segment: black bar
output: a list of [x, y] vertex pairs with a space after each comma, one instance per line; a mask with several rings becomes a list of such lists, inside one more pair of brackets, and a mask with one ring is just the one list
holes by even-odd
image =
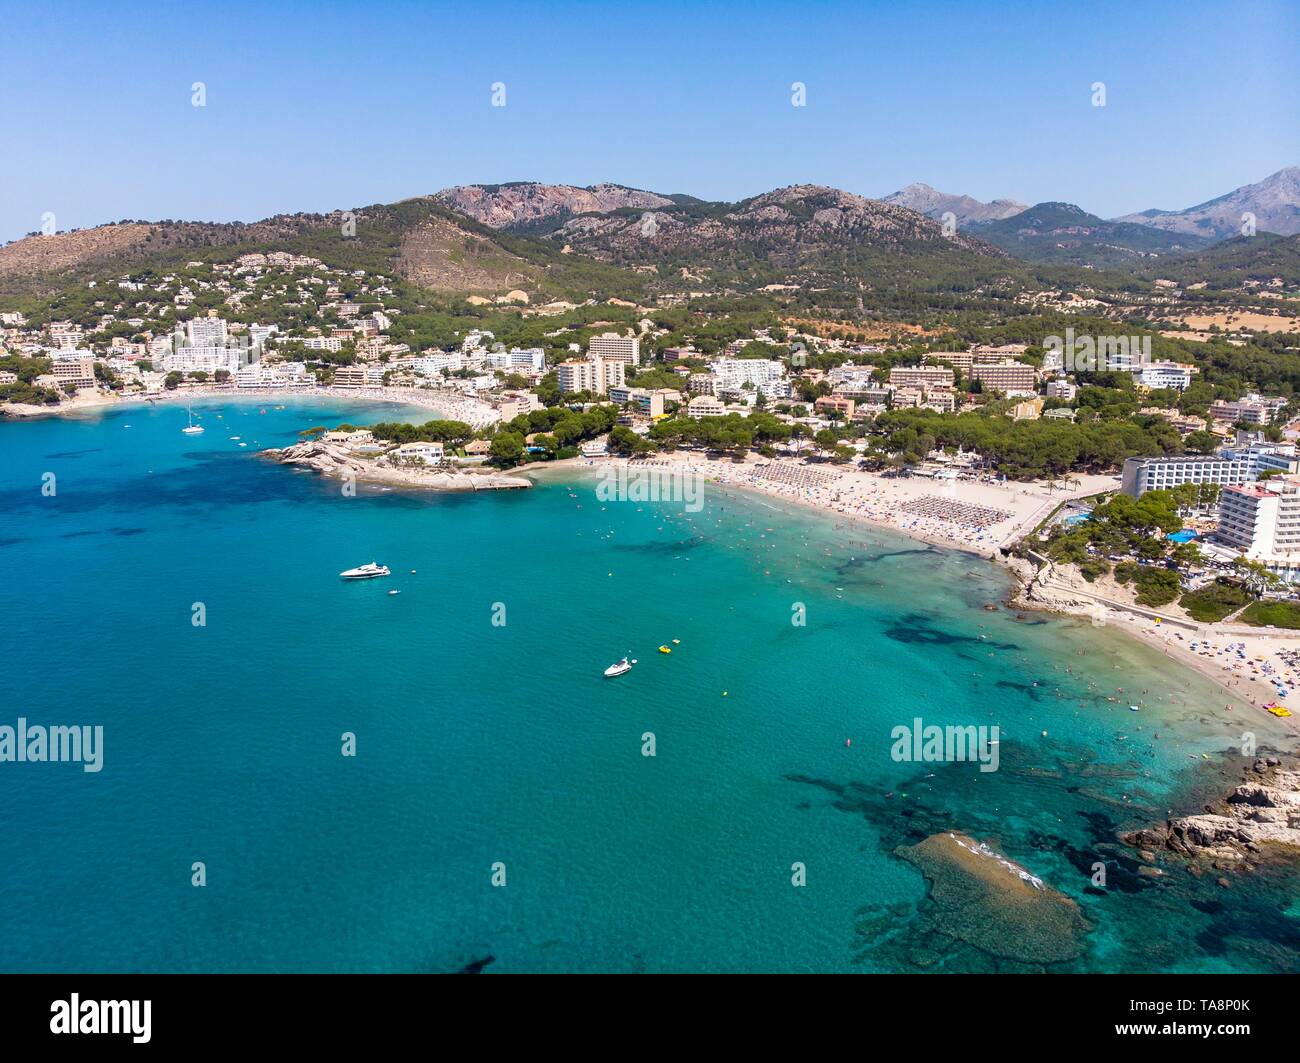
[[[1032, 1051], [1041, 1059], [1065, 1049], [1128, 1044], [1141, 1051], [1175, 1049], [1199, 1042], [1217, 1051], [1291, 1043], [1300, 976], [877, 975], [847, 976], [574, 975], [570, 976], [342, 975], [59, 975], [0, 976], [0, 1024], [6, 1049], [107, 1048], [217, 1051], [259, 1046], [338, 1051], [396, 1045], [414, 1038], [431, 1048], [479, 1045], [488, 1055], [501, 1048], [591, 1044], [678, 1052], [701, 1037], [769, 1049], [784, 1043], [807, 1050], [843, 1039], [876, 1052], [888, 1043], [925, 1052], [938, 1048]], [[84, 1012], [88, 1001], [149, 1001], [148, 1042], [136, 1042], [131, 1033], [52, 1033], [53, 1002], [71, 1002], [74, 992]]]

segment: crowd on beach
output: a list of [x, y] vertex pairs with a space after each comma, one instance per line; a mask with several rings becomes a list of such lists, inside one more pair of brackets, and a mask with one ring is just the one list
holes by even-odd
[[1045, 497], [1022, 486], [963, 480], [939, 482], [925, 478], [884, 477], [861, 471], [780, 461], [737, 462], [711, 459], [699, 454], [682, 453], [634, 462], [675, 469], [723, 485], [751, 489], [907, 533], [915, 538], [987, 554], [1009, 539], [1043, 505]]
[[1249, 642], [1239, 639], [1222, 643], [1203, 637], [1187, 635], [1181, 632], [1174, 632], [1174, 637], [1185, 643], [1191, 653], [1233, 675], [1263, 682], [1271, 686], [1279, 698], [1285, 698], [1296, 690], [1297, 671], [1300, 666], [1300, 651], [1292, 647], [1278, 650], [1261, 645], [1261, 639], [1253, 638]]

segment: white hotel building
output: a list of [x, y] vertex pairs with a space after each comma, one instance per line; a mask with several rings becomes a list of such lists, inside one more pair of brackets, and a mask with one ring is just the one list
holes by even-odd
[[540, 372], [545, 369], [545, 351], [541, 348], [531, 348], [527, 349], [513, 348], [508, 351], [492, 351], [487, 354], [486, 363], [490, 368], [510, 370], [515, 369], [530, 370]]
[[780, 361], [760, 359], [721, 359], [710, 364], [709, 369], [715, 380], [715, 391], [735, 389], [747, 383], [755, 386], [769, 383], [782, 379], [785, 373], [785, 366]]
[[187, 322], [185, 328], [188, 345], [196, 347], [222, 346], [226, 343], [228, 331], [227, 323], [224, 319], [213, 317], [197, 317]]
[[621, 360], [597, 357], [585, 361], [573, 360], [560, 363], [557, 367], [557, 380], [560, 390], [567, 393], [588, 391], [600, 395], [606, 394], [611, 387], [618, 387], [625, 383], [626, 363]]
[[233, 373], [249, 363], [253, 349], [248, 347], [217, 345], [183, 346], [161, 358], [161, 368], [165, 371], [193, 372], [200, 371], [212, 373], [222, 369]]
[[414, 359], [411, 364], [414, 370], [424, 376], [433, 376], [441, 374], [444, 370], [451, 372], [456, 372], [465, 368], [465, 358], [460, 352], [446, 352], [436, 351]]
[[1221, 494], [1219, 523], [1213, 539], [1218, 543], [1239, 552], [1245, 559], [1262, 561], [1269, 570], [1289, 581], [1300, 580], [1300, 477], [1287, 476], [1258, 483], [1227, 488]]
[[1191, 383], [1192, 374], [1200, 371], [1196, 367], [1167, 361], [1157, 361], [1142, 365], [1140, 372], [1140, 381], [1143, 386], [1152, 389], [1170, 389], [1184, 391]]
[[1244, 450], [1224, 450], [1212, 455], [1193, 455], [1127, 458], [1122, 471], [1121, 490], [1135, 499], [1150, 490], [1167, 490], [1184, 483], [1214, 483], [1223, 488], [1253, 483], [1264, 470], [1290, 474], [1300, 472], [1300, 459], [1296, 458], [1295, 447], [1288, 444], [1253, 444]]
[[599, 357], [636, 365], [640, 365], [640, 355], [639, 338], [624, 336], [612, 332], [592, 337], [589, 342], [588, 357]]

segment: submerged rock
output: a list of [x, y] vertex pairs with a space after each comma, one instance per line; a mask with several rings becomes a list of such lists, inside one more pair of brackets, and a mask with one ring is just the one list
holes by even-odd
[[1084, 937], [1092, 928], [1074, 901], [986, 845], [960, 833], [948, 832], [933, 835], [914, 845], [899, 848], [896, 853], [919, 868], [929, 882], [936, 928], [942, 933], [1000, 957], [1027, 963], [1057, 963], [1075, 959], [1084, 952]]

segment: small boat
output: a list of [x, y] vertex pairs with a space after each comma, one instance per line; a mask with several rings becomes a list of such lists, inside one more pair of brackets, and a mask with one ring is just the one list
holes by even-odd
[[671, 640], [674, 645], [678, 645], [680, 644], [680, 640], [675, 638]]
[[389, 596], [397, 595], [401, 593], [400, 589], [391, 589], [387, 592]]
[[390, 575], [390, 569], [386, 566], [381, 566], [374, 562], [341, 572], [340, 577], [346, 580], [360, 580], [381, 577], [386, 577]]
[[1130, 705], [1129, 707], [1130, 711], [1138, 712], [1141, 711], [1140, 707], [1135, 705]]
[[609, 677], [617, 677], [629, 671], [635, 662], [626, 657], [604, 669], [604, 676]]
[[202, 434], [205, 429], [201, 426], [193, 424], [192, 409], [187, 405], [188, 426], [181, 430], [183, 434], [192, 435]]
[[665, 645], [661, 645], [658, 649], [659, 652], [663, 654], [669, 654], [672, 652], [671, 648]]
[[1280, 705], [1274, 704], [1275, 705], [1266, 706], [1266, 710], [1273, 715], [1280, 718], [1286, 718], [1294, 715], [1290, 710]]

